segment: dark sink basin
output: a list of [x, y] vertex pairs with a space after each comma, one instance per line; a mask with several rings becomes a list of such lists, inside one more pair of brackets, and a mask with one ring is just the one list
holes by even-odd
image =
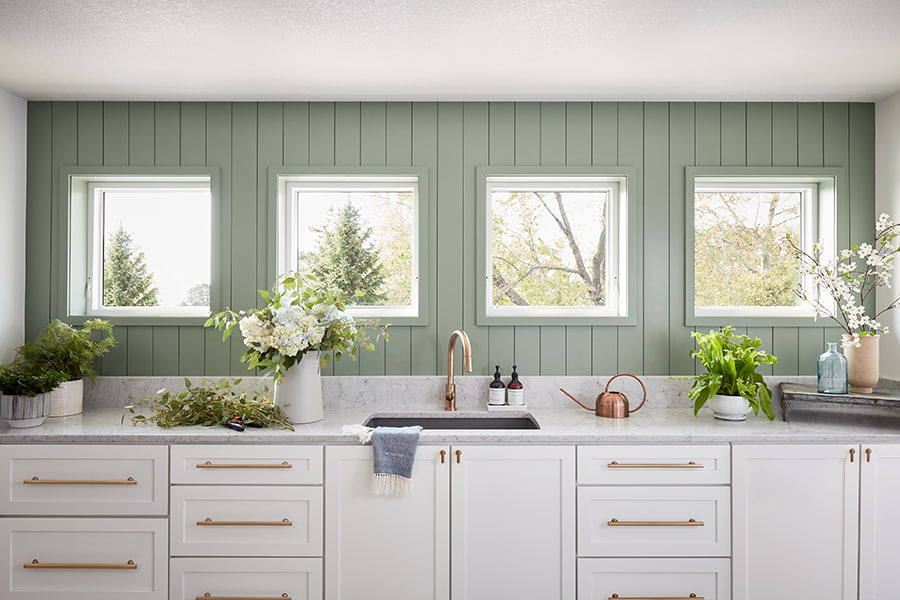
[[420, 416], [372, 415], [364, 424], [369, 427], [387, 426], [392, 427], [399, 427], [419, 425], [428, 430], [537, 430], [541, 428], [531, 415], [508, 416], [478, 415], [459, 415], [451, 412], [445, 415], [433, 416]]

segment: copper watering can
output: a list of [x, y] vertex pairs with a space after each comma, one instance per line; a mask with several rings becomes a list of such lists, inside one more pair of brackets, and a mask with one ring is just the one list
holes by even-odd
[[[561, 388], [560, 390], [568, 397], [587, 410], [593, 410], [598, 417], [613, 418], [623, 418], [628, 417], [630, 413], [635, 412], [643, 406], [647, 397], [647, 392], [644, 383], [637, 377], [631, 374], [622, 373], [614, 376], [609, 379], [604, 390], [596, 399], [596, 406], [594, 410], [583, 404], [573, 396]], [[634, 378], [640, 385], [643, 391], [643, 399], [636, 409], [630, 410], [628, 400], [624, 393], [618, 392], [610, 392], [609, 387], [613, 380], [622, 376]]]

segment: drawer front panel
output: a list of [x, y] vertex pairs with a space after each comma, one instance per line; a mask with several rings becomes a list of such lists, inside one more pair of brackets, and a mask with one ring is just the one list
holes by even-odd
[[168, 477], [168, 450], [166, 446], [119, 446], [83, 445], [46, 446], [36, 445], [1, 445], [0, 450], [0, 480], [8, 485], [8, 494], [0, 494], [0, 514], [27, 515], [165, 515], [167, 511]]
[[171, 447], [171, 479], [173, 484], [297, 485], [323, 483], [323, 448], [318, 446], [277, 445], [253, 446], [189, 445], [179, 446]]
[[91, 600], [122, 599], [165, 600], [167, 592], [167, 525], [165, 519], [124, 519], [118, 518], [48, 519], [11, 518], [0, 520], [2, 543], [0, 558], [4, 566], [0, 575], [0, 597], [7, 600], [30, 599]]
[[730, 600], [730, 560], [722, 558], [669, 558], [665, 559], [578, 559], [578, 600], [607, 600], [616, 596], [623, 600], [630, 598], [666, 598], [672, 600], [691, 600], [691, 593], [705, 600]]
[[322, 600], [322, 559], [318, 558], [174, 558], [170, 564], [170, 591], [169, 600], [195, 600], [206, 595], [219, 598], [265, 598], [278, 599], [286, 597], [296, 600]]
[[648, 446], [611, 445], [607, 446], [579, 446], [577, 450], [577, 480], [579, 484], [665, 485], [670, 484], [683, 485], [694, 484], [713, 485], [730, 483], [730, 447], [726, 445], [670, 445]]
[[171, 529], [172, 533], [171, 552], [172, 556], [321, 556], [323, 545], [323, 491], [319, 486], [273, 488], [265, 487], [208, 486], [173, 486], [171, 490]]
[[577, 507], [578, 515], [578, 555], [583, 556], [605, 556], [616, 557], [639, 556], [730, 556], [730, 487], [583, 487], [578, 489]]

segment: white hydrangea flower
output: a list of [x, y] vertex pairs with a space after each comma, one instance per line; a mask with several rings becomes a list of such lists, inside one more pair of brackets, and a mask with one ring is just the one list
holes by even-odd
[[260, 319], [256, 314], [252, 314], [243, 318], [239, 321], [239, 325], [244, 341], [245, 345], [263, 352], [267, 351], [271, 346], [272, 327], [271, 324]]

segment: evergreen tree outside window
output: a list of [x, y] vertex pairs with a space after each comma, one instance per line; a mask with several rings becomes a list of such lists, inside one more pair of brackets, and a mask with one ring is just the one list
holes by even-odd
[[419, 176], [401, 175], [307, 175], [293, 174], [279, 177], [280, 201], [278, 207], [278, 273], [294, 270], [313, 275], [326, 289], [345, 298], [348, 312], [358, 317], [390, 318], [395, 324], [397, 318], [421, 319], [419, 270], [420, 232]]
[[88, 259], [87, 314], [110, 316], [200, 316], [208, 314], [211, 265], [211, 186], [205, 182], [181, 182], [169, 180], [148, 181], [98, 181], [88, 185], [88, 235], [90, 255]]

